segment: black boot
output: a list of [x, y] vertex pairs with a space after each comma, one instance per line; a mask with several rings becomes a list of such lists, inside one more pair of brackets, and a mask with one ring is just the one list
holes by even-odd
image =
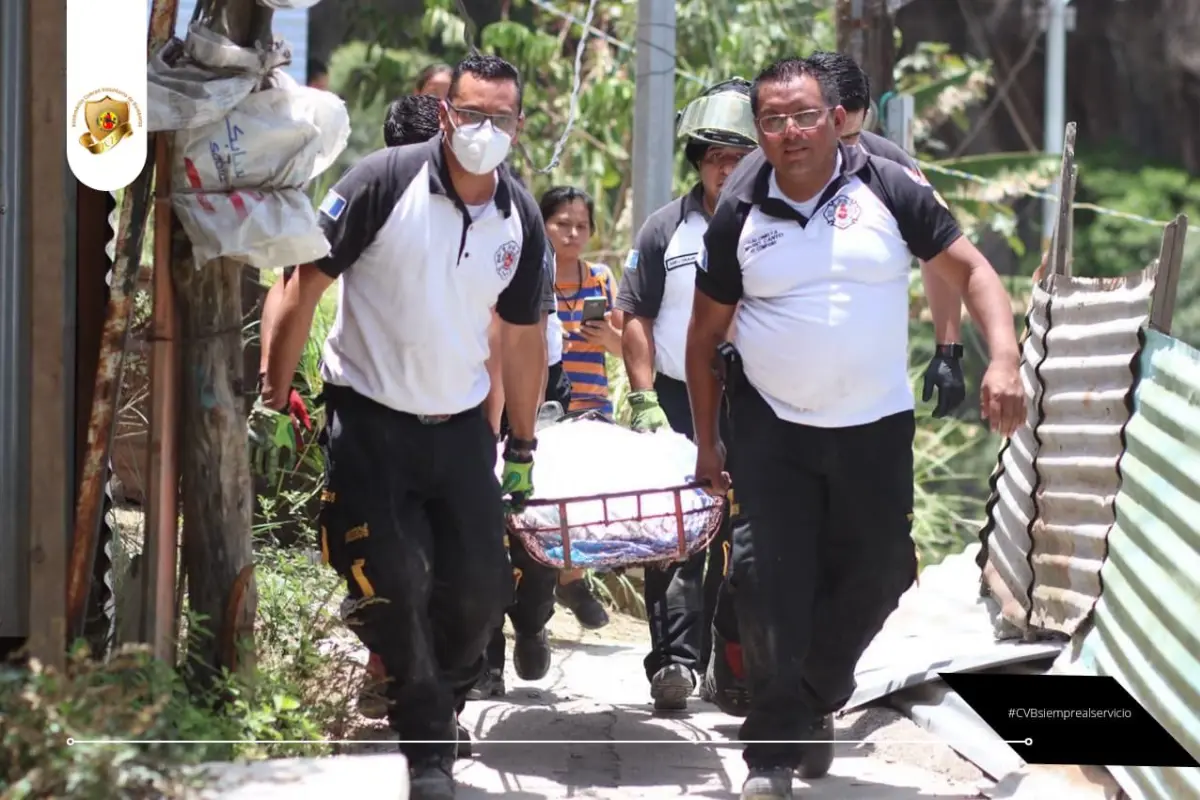
[[528, 634], [516, 633], [513, 655], [513, 662], [516, 673], [522, 680], [531, 681], [541, 680], [548, 673], [551, 663], [551, 650], [546, 632], [543, 628], [535, 634]]
[[832, 765], [834, 758], [835, 727], [832, 713], [819, 718], [805, 738], [819, 742], [820, 743], [803, 745], [803, 754], [797, 772], [801, 779], [805, 780], [821, 778], [827, 775]]
[[712, 633], [713, 647], [701, 688], [701, 698], [713, 703], [724, 713], [737, 717], [744, 717], [748, 715], [750, 700], [750, 692], [748, 683], [744, 678], [741, 650], [740, 644], [728, 642], [718, 633], [714, 626]]
[[496, 697], [502, 697], [506, 692], [506, 688], [502, 669], [489, 668], [480, 678], [467, 694], [467, 700], [484, 700]]
[[588, 587], [586, 580], [580, 579], [567, 584], [558, 584], [555, 591], [557, 600], [572, 612], [584, 628], [591, 630], [600, 629], [609, 624], [609, 617], [602, 604], [593, 596]]
[[457, 723], [457, 742], [456, 757], [459, 759], [468, 759], [473, 757], [472, 739], [469, 730], [459, 720]]
[[431, 756], [412, 761], [409, 766], [409, 800], [455, 800], [455, 785], [452, 773], [452, 762], [440, 756]]

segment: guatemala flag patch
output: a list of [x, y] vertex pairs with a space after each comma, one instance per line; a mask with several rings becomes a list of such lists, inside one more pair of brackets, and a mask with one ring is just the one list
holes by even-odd
[[639, 252], [635, 249], [629, 251], [622, 271], [629, 272], [636, 271], [639, 261]]
[[334, 221], [338, 220], [344, 211], [347, 205], [347, 201], [340, 195], [336, 191], [330, 190], [325, 197], [319, 208], [320, 212]]

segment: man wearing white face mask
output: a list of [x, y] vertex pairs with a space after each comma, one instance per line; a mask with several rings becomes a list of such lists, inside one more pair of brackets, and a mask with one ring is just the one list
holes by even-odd
[[[535, 423], [547, 370], [543, 306], [546, 240], [538, 205], [501, 165], [521, 124], [521, 84], [516, 68], [494, 56], [471, 56], [456, 67], [440, 115], [442, 134], [427, 142], [382, 150], [367, 156], [342, 177], [321, 203], [319, 219], [331, 252], [314, 264], [301, 265], [286, 284], [272, 328], [259, 404], [268, 409], [282, 409], [319, 300], [332, 281], [340, 281], [337, 317], [324, 347], [322, 369], [327, 424], [321, 438], [327, 472], [320, 519], [322, 554], [346, 581], [352, 603], [347, 623], [384, 664], [389, 721], [410, 764], [410, 796], [416, 800], [447, 800], [454, 797], [452, 768], [458, 736], [456, 714], [484, 669], [484, 649], [513, 593], [513, 577], [504, 545], [504, 501], [517, 506], [531, 494]], [[496, 436], [482, 409], [489, 390], [489, 326], [494, 311], [501, 320], [502, 377], [510, 430], [504, 451], [503, 484], [496, 477]]]

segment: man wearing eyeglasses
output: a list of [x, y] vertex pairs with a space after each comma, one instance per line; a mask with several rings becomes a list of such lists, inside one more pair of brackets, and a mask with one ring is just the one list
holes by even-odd
[[[692, 420], [684, 372], [684, 346], [694, 291], [696, 265], [702, 260], [703, 236], [724, 182], [756, 144], [756, 133], [750, 108], [748, 80], [734, 79], [709, 87], [680, 113], [677, 135], [685, 141], [685, 156], [700, 176], [691, 191], [649, 215], [624, 266], [616, 306], [627, 315], [622, 334], [623, 355], [631, 391], [632, 429], [648, 432], [667, 427], [692, 439]], [[711, 647], [709, 637], [717, 593], [723, 577], [731, 521], [727, 516], [710, 546], [685, 561], [647, 570], [645, 592], [652, 649], [643, 662], [657, 710], [684, 710], [699, 678], [706, 670]]]
[[[934, 327], [936, 350], [924, 374], [922, 401], [929, 402], [937, 390], [937, 401], [932, 415], [936, 418], [944, 417], [963, 403], [966, 394], [961, 362], [963, 349], [960, 343], [962, 301], [958, 291], [927, 264], [921, 263], [923, 284]], [[870, 88], [868, 76], [851, 57], [841, 53], [815, 52], [807, 58], [815, 68], [824, 72], [838, 93], [839, 103], [847, 113], [840, 139], [844, 145], [860, 148], [869, 155], [894, 162], [920, 176], [920, 168], [911, 156], [891, 141], [865, 129], [870, 123]], [[749, 689], [745, 681], [730, 582], [721, 584], [716, 603], [711, 638], [713, 650], [702, 686], [705, 693], [727, 714], [745, 716]], [[760, 149], [743, 160], [731, 180], [761, 170], [766, 160]], [[747, 532], [739, 528], [733, 531], [733, 537], [746, 540]], [[749, 558], [748, 546], [738, 549], [739, 558]]]
[[741, 369], [727, 374], [725, 389], [737, 451], [737, 495], [754, 557], [738, 566], [739, 538], [734, 539], [736, 607], [746, 670], [754, 693], [739, 735], [750, 771], [741, 793], [743, 800], [791, 799], [793, 776], [820, 777], [833, 762], [833, 714], [853, 694], [856, 663], [916, 575], [912, 538], [914, 402], [907, 375], [908, 277], [912, 257], [920, 258], [959, 291], [987, 340], [991, 360], [980, 389], [984, 416], [1003, 436], [1011, 433], [1025, 414], [1010, 300], [992, 266], [964, 236], [928, 182], [899, 166], [839, 143], [846, 116], [828, 76], [805, 59], [785, 59], [766, 68], [753, 83], [751, 101], [765, 162], [758, 170], [737, 172], [727, 183], [704, 237], [706, 260], [696, 274], [696, 289], [686, 348], [686, 370], [698, 450], [696, 478], [722, 493], [730, 484], [718, 422], [721, 387], [711, 368], [714, 351], [736, 320], [733, 342]]
[[[535, 421], [547, 368], [543, 319], [545, 235], [537, 203], [501, 166], [521, 125], [521, 84], [518, 70], [498, 57], [475, 55], [457, 65], [440, 116], [442, 135], [422, 144], [376, 151], [346, 172], [320, 206], [320, 221], [331, 251], [315, 264], [302, 265], [287, 283], [273, 327], [259, 405], [272, 411], [285, 408], [291, 376], [306, 340], [315, 307], [328, 285], [340, 278], [337, 316], [324, 347], [322, 368], [327, 421], [321, 440], [327, 472], [320, 517], [322, 553], [346, 581], [354, 606], [346, 622], [379, 658], [388, 677], [389, 721], [410, 764], [410, 797], [419, 800], [453, 799], [458, 710], [484, 668], [483, 650], [513, 592], [511, 569], [503, 543], [504, 497], [515, 506], [531, 495]], [[511, 430], [504, 448], [502, 482], [496, 478], [496, 437], [482, 409], [489, 391], [487, 335], [494, 308], [500, 319], [505, 402]]]

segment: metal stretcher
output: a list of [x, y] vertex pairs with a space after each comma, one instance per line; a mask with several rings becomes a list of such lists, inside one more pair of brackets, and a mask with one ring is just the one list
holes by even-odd
[[[520, 513], [508, 515], [507, 523], [509, 536], [517, 536], [529, 554], [540, 563], [559, 569], [588, 568], [607, 570], [624, 567], [664, 564], [684, 560], [707, 547], [720, 527], [726, 500], [706, 495], [699, 484], [693, 482], [672, 486], [562, 498], [529, 500]], [[559, 421], [568, 422], [573, 419], [596, 419], [612, 422], [594, 412], [566, 415]], [[590, 506], [587, 520], [581, 521], [581, 505]], [[598, 504], [603, 512], [598, 516], [593, 504]], [[614, 509], [614, 505], [624, 506], [626, 510]]]

